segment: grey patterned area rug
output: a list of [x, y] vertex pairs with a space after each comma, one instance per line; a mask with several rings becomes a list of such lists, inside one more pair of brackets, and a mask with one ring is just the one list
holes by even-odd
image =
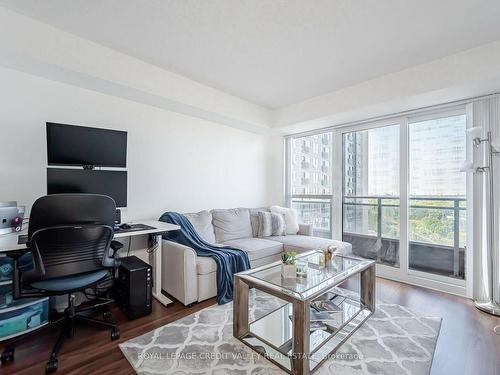
[[[121, 344], [120, 348], [136, 372], [141, 375], [164, 374], [180, 375], [191, 374], [209, 374], [264, 375], [286, 374], [282, 370], [232, 336], [232, 303], [212, 306]], [[332, 374], [391, 374], [420, 375], [429, 374], [441, 324], [441, 318], [431, 317], [421, 317], [400, 305], [390, 304], [378, 304], [376, 311], [342, 346], [334, 357], [327, 360], [315, 374], [321, 375]], [[253, 320], [280, 306], [282, 301], [263, 293], [251, 290], [250, 299], [250, 318]]]

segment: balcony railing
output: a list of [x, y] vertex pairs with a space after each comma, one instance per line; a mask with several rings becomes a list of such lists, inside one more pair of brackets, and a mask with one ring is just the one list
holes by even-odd
[[296, 209], [298, 212], [302, 222], [309, 224], [313, 224], [314, 235], [319, 237], [332, 238], [331, 227], [331, 214], [332, 206], [330, 197], [318, 195], [315, 196], [311, 195], [305, 195], [302, 197], [296, 197], [292, 198], [292, 207]]
[[[464, 279], [465, 270], [465, 218], [466, 202], [464, 197], [411, 196], [410, 200], [409, 213], [409, 265], [411, 269]], [[399, 197], [379, 196], [344, 196], [344, 223], [343, 236], [345, 241], [352, 243], [354, 254], [377, 260], [380, 263], [399, 267]], [[313, 224], [315, 235], [332, 239], [331, 225], [332, 213], [332, 203], [331, 196], [313, 195], [295, 195], [292, 199], [292, 207], [297, 209], [303, 222]]]
[[[460, 278], [464, 278], [465, 246], [461, 246], [461, 230], [460, 220], [465, 218], [461, 215], [466, 209], [464, 197], [412, 196], [410, 200], [409, 211], [409, 262], [410, 268]], [[374, 246], [383, 250], [370, 254], [372, 258], [376, 257], [378, 262], [393, 265], [399, 265], [399, 197], [387, 196], [344, 196], [344, 239], [348, 240], [353, 243], [353, 252], [366, 256]], [[466, 237], [464, 228], [462, 237]]]

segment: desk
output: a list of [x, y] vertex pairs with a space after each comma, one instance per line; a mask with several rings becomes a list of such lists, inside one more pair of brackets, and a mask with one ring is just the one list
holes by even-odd
[[[127, 232], [120, 232], [115, 234], [114, 238], [117, 239], [135, 236], [148, 235], [155, 235], [157, 238], [157, 247], [155, 251], [149, 254], [149, 262], [153, 269], [153, 282], [154, 280], [153, 296], [161, 303], [166, 306], [172, 302], [171, 300], [162, 294], [162, 279], [161, 281], [162, 273], [162, 233], [180, 229], [180, 226], [158, 221], [141, 221], [140, 224], [144, 224], [155, 228], [156, 229], [151, 229]], [[23, 230], [23, 231], [0, 237], [0, 253], [4, 253], [17, 250], [26, 249], [26, 244], [18, 245], [18, 235], [23, 234], [27, 234], [27, 228]]]

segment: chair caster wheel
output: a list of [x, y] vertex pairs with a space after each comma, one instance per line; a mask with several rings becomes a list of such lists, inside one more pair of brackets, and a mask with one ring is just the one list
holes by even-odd
[[48, 361], [46, 365], [46, 369], [45, 371], [48, 375], [48, 373], [52, 373], [56, 371], [57, 371], [58, 367], [58, 359], [52, 359]]
[[103, 318], [105, 318], [106, 319], [111, 317], [111, 315], [112, 315], [110, 310], [104, 310], [102, 314]]
[[14, 359], [14, 348], [9, 346], [7, 346], [4, 350], [1, 355], [1, 363], [4, 364], [10, 362], [12, 362]]
[[113, 329], [111, 332], [111, 340], [114, 341], [120, 338], [120, 331], [117, 329]]

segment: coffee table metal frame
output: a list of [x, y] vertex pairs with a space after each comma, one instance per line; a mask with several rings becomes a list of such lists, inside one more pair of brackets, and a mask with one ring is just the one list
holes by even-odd
[[[234, 279], [233, 336], [262, 355], [262, 351], [249, 341], [256, 340], [264, 346], [270, 347], [279, 352], [281, 350], [251, 331], [249, 319], [249, 288], [255, 288], [292, 304], [292, 330], [292, 350], [288, 354], [290, 366], [269, 356], [267, 358], [289, 374], [304, 375], [309, 374], [318, 369], [322, 363], [338, 349], [375, 311], [375, 261], [334, 254], [334, 256], [354, 260], [359, 263], [353, 267], [341, 272], [311, 288], [304, 293], [295, 293], [285, 287], [254, 277], [253, 274], [276, 267], [281, 267], [281, 261], [275, 263], [235, 274]], [[334, 332], [318, 347], [314, 348], [314, 353], [310, 351], [310, 303], [348, 279], [359, 274], [360, 276], [359, 311]], [[309, 257], [318, 254], [317, 250], [299, 255], [299, 257]], [[264, 319], [274, 311], [274, 310], [258, 319]]]

